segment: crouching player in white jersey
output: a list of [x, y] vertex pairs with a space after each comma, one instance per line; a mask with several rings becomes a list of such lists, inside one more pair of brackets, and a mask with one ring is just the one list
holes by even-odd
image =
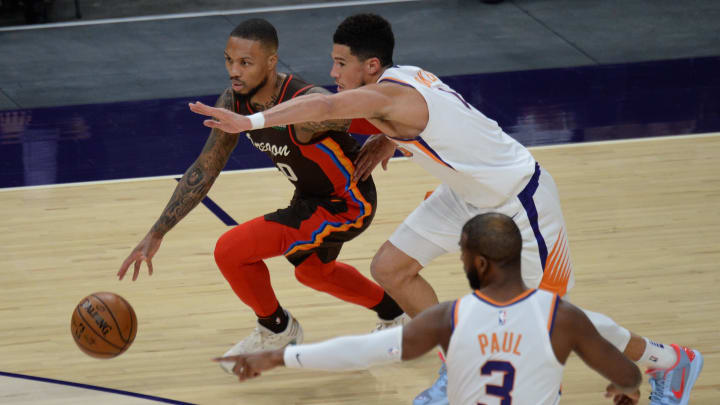
[[[411, 154], [414, 161], [444, 182], [431, 196], [417, 207], [380, 248], [373, 259], [371, 269], [373, 276], [409, 315], [413, 316], [439, 302], [435, 292], [419, 273], [434, 257], [456, 250], [463, 224], [477, 214], [493, 211], [511, 216], [522, 234], [522, 276], [526, 285], [563, 295], [575, 284], [566, 230], [556, 186], [550, 174], [540, 167], [530, 152], [433, 74], [417, 67], [392, 65], [394, 38], [390, 24], [379, 15], [361, 14], [346, 18], [338, 27], [334, 35], [332, 76], [338, 84], [339, 94], [301, 96], [260, 113], [248, 117], [194, 102], [190, 107], [194, 112], [215, 117], [204, 122], [206, 126], [230, 133], [299, 122], [354, 118], [365, 118], [385, 135], [372, 137], [364, 146], [353, 177], [364, 178], [378, 163], [387, 161], [398, 145]], [[686, 405], [693, 385], [702, 367], [700, 352], [675, 345], [651, 344], [648, 339], [631, 333], [603, 315], [586, 311], [599, 333], [630, 358], [651, 371], [651, 405]], [[416, 398], [415, 405], [446, 404], [446, 373], [443, 367], [435, 384]]]
[[234, 371], [241, 381], [258, 376], [262, 372], [278, 366], [327, 370], [342, 370], [362, 368], [375, 364], [414, 359], [440, 345], [445, 350], [448, 373], [447, 395], [450, 404], [473, 404], [554, 405], [560, 402], [560, 389], [564, 365], [571, 351], [611, 382], [607, 389], [615, 404], [636, 404], [639, 396], [638, 387], [642, 380], [639, 369], [598, 333], [582, 310], [563, 300], [556, 294], [538, 289], [528, 289], [521, 275], [521, 251], [523, 243], [519, 229], [510, 217], [496, 213], [485, 213], [473, 218], [463, 226], [460, 244], [464, 269], [473, 292], [453, 302], [444, 302], [422, 312], [405, 325], [368, 335], [342, 337], [319, 343], [287, 347], [283, 349], [223, 358], [217, 361], [235, 362]]

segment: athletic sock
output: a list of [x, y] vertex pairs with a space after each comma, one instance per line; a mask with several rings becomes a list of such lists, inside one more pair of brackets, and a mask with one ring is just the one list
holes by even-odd
[[274, 313], [267, 317], [258, 317], [258, 323], [268, 329], [274, 333], [280, 333], [286, 330], [289, 321], [289, 317], [285, 310], [279, 305], [277, 309]]
[[642, 366], [653, 369], [667, 369], [673, 367], [677, 361], [677, 354], [672, 346], [652, 341], [644, 337], [646, 344], [645, 350], [637, 363]]
[[387, 294], [385, 291], [380, 303], [370, 308], [377, 313], [380, 319], [388, 321], [396, 318], [404, 312], [394, 300], [394, 299]]

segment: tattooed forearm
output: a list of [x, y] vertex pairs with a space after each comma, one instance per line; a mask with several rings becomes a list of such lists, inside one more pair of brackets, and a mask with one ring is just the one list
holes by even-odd
[[152, 232], [161, 237], [163, 236], [193, 209], [205, 196], [216, 179], [218, 173], [213, 176], [206, 173], [200, 168], [193, 165], [188, 170], [178, 184], [171, 198], [160, 217], [156, 222], [152, 228]]
[[312, 134], [321, 134], [328, 131], [335, 131], [346, 132], [349, 128], [350, 124], [350, 120], [332, 120], [334, 121], [312, 122], [307, 122], [294, 125], [297, 132]]
[[[315, 135], [321, 134], [328, 131], [337, 131], [344, 132], [348, 130], [350, 126], [351, 120], [340, 119], [342, 120], [330, 120], [319, 122], [308, 122], [296, 124], [294, 125], [298, 134]], [[321, 94], [330, 94], [330, 92], [321, 87], [312, 87], [306, 94], [316, 93]]]
[[[226, 164], [228, 159], [238, 140], [238, 134], [227, 134], [217, 129], [213, 129], [200, 155], [183, 176], [180, 180], [171, 198], [160, 217], [153, 226], [151, 231], [158, 236], [162, 237], [194, 208], [198, 205], [207, 194], [216, 179]], [[217, 106], [232, 107], [232, 95], [226, 92], [218, 101]]]

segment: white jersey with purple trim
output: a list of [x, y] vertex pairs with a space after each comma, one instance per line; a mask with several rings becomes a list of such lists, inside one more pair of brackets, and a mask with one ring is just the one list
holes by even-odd
[[550, 340], [558, 299], [557, 295], [541, 290], [532, 289], [507, 302], [497, 302], [476, 291], [457, 300], [453, 305], [453, 329], [446, 358], [448, 374], [448, 397], [450, 404], [521, 405], [554, 405], [559, 403], [563, 366], [556, 358]]
[[392, 82], [413, 87], [423, 96], [428, 106], [429, 118], [426, 126], [419, 136], [411, 140], [391, 138], [396, 144], [412, 154], [412, 158], [430, 173], [443, 181], [467, 202], [477, 207], [490, 208], [499, 207], [522, 190], [534, 172], [535, 160], [527, 149], [502, 131], [498, 124], [481, 113], [433, 74], [413, 66], [395, 66], [385, 70], [377, 82]]

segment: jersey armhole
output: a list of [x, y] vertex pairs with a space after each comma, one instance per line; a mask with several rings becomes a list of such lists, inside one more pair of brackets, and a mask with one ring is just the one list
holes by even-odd
[[451, 323], [451, 335], [453, 333], [458, 321], [459, 310], [460, 304], [460, 299], [458, 299], [453, 302], [451, 309], [452, 314]]
[[549, 336], [551, 339], [554, 326], [558, 305], [561, 299], [559, 298], [558, 294], [553, 294], [552, 302], [550, 307], [548, 321], [548, 330]]

